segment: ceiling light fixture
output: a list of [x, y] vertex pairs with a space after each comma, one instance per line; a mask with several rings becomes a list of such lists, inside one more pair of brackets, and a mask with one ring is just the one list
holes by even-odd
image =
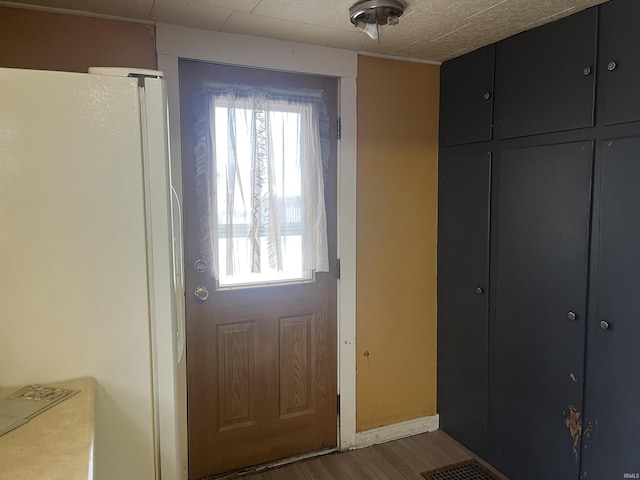
[[381, 26], [389, 26], [396, 25], [404, 11], [404, 6], [399, 2], [395, 0], [365, 0], [354, 4], [350, 9], [350, 20], [353, 25], [363, 30], [372, 38], [380, 42]]

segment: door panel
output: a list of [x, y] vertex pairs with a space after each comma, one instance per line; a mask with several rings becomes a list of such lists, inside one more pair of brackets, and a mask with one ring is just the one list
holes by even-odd
[[441, 68], [441, 97], [440, 135], [441, 143], [446, 146], [492, 140], [492, 132], [494, 60], [495, 45], [490, 45], [444, 63]]
[[[593, 126], [596, 48], [597, 8], [593, 8], [502, 41], [498, 44], [496, 56], [496, 91], [498, 134], [500, 138], [507, 138]], [[585, 75], [584, 68], [590, 68], [589, 73]]]
[[241, 322], [243, 323], [220, 325], [217, 330], [218, 344], [217, 349], [219, 382], [218, 386], [219, 408], [219, 426], [220, 430], [250, 426], [255, 424], [255, 409], [256, 349], [256, 322]]
[[491, 154], [487, 152], [444, 156], [439, 161], [438, 280], [438, 408], [441, 428], [457, 440], [480, 456], [486, 456], [488, 365], [488, 244]]
[[494, 314], [490, 341], [492, 345], [490, 381], [490, 459], [497, 468], [513, 480], [578, 479], [582, 398], [590, 196], [593, 149], [591, 142], [580, 143], [535, 147], [501, 152], [498, 165], [497, 233], [492, 236], [493, 267], [496, 271]]
[[[335, 79], [191, 62], [180, 62], [183, 180], [185, 211], [185, 233], [188, 408], [190, 478], [196, 479], [311, 451], [335, 446], [337, 441], [336, 278], [336, 137], [337, 83]], [[193, 266], [199, 258], [199, 226], [193, 186], [193, 149], [194, 145], [192, 99], [203, 76], [221, 82], [323, 88], [331, 117], [331, 158], [325, 186], [330, 273], [316, 273], [314, 282], [253, 288], [216, 290], [215, 282], [208, 272], [197, 272]], [[198, 286], [205, 286], [211, 294], [206, 301], [196, 301], [193, 293]]]
[[638, 86], [640, 82], [640, 57], [637, 53], [637, 46], [640, 42], [640, 29], [638, 29], [638, 20], [640, 16], [640, 3], [636, 0], [617, 0], [612, 2], [608, 2], [601, 6], [600, 47], [601, 51], [599, 63], [599, 93], [604, 96], [604, 124], [609, 125], [640, 120], [640, 90]]
[[[640, 137], [605, 141], [602, 148], [601, 189], [599, 205], [599, 226], [596, 281], [594, 287], [597, 296], [595, 313], [590, 320], [586, 414], [583, 476], [598, 479], [638, 478], [640, 471], [640, 418], [637, 407], [640, 396], [640, 377], [637, 372], [640, 361], [640, 321], [637, 314], [640, 309], [640, 215], [640, 164], [639, 160]], [[601, 328], [600, 321], [608, 321], [608, 329]]]
[[279, 349], [281, 353], [279, 358], [280, 368], [280, 417], [300, 415], [312, 412], [315, 408], [315, 362], [313, 334], [314, 330], [313, 325], [314, 319], [312, 315], [279, 319], [280, 327]]

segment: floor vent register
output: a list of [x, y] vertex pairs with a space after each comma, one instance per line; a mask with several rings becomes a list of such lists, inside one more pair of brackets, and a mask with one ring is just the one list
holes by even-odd
[[475, 460], [470, 460], [421, 473], [422, 476], [427, 480], [502, 480]]

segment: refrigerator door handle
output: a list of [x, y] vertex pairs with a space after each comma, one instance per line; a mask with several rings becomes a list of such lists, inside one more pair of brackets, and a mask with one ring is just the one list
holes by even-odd
[[185, 304], [184, 302], [185, 288], [183, 264], [182, 219], [181, 207], [177, 193], [171, 185], [172, 201], [174, 206], [173, 211], [177, 213], [174, 218], [173, 233], [174, 255], [174, 279], [177, 321], [176, 331], [177, 353], [177, 364], [180, 364], [183, 358], [185, 349]]

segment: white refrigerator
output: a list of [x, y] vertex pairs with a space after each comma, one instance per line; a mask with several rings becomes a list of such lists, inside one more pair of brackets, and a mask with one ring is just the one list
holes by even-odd
[[181, 284], [181, 240], [179, 208], [172, 198], [168, 149], [166, 89], [161, 72], [96, 69], [86, 74], [0, 68], [0, 387], [53, 382], [87, 376], [97, 379], [94, 469], [96, 480], [178, 480], [181, 470], [177, 400], [177, 365], [182, 355], [183, 291]]

